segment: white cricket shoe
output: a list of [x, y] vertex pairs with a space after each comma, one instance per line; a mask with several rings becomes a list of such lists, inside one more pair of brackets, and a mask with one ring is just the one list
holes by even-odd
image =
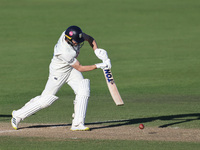
[[81, 123], [78, 125], [72, 125], [71, 129], [69, 130], [74, 131], [89, 131], [91, 129], [85, 126], [83, 126], [85, 125]]
[[21, 120], [21, 118], [14, 116], [15, 111], [13, 111], [12, 114], [11, 124], [14, 129], [17, 130], [18, 128], [18, 126]]

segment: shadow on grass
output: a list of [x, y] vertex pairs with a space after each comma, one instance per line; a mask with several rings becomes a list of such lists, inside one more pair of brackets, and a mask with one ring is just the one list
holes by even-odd
[[12, 115], [1, 115], [0, 113], [0, 121], [4, 121], [9, 120], [11, 119]]
[[105, 128], [109, 128], [123, 126], [137, 124], [143, 123], [147, 123], [159, 120], [162, 121], [174, 121], [171, 123], [164, 124], [160, 126], [159, 127], [159, 128], [163, 128], [178, 124], [189, 122], [197, 120], [200, 120], [200, 113], [196, 113], [192, 114], [182, 114], [176, 115], [162, 116], [154, 117], [142, 118], [138, 118], [123, 120], [114, 120], [101, 122], [87, 123], [86, 125], [103, 124], [108, 123], [111, 125], [96, 127], [90, 129], [92, 130]]
[[[173, 123], [162, 124], [164, 125], [159, 126], [159, 128], [163, 128], [178, 124], [180, 124], [197, 120], [200, 120], [200, 113], [195, 113], [191, 114], [182, 114], [163, 116], [154, 117], [140, 118], [116, 120], [112, 120], [104, 121], [97, 122], [85, 123], [85, 125], [102, 125], [98, 127], [92, 127], [89, 129], [93, 130], [107, 128], [118, 127], [122, 126], [131, 125], [142, 123], [147, 123], [159, 120], [162, 121], [169, 121]], [[52, 124], [48, 125], [44, 124], [46, 125], [36, 125], [25, 127], [23, 127], [18, 129], [33, 128], [39, 128], [56, 127], [71, 126], [71, 124]], [[13, 116], [9, 115], [0, 115], [1, 121], [3, 117], [4, 118], [7, 120], [9, 117], [9, 119]], [[105, 124], [110, 124], [108, 125], [103, 125]]]
[[12, 117], [12, 115], [0, 115], [0, 118], [5, 118]]

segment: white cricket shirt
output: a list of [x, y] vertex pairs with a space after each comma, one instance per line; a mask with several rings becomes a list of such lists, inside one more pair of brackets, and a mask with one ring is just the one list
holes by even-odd
[[54, 48], [54, 55], [52, 59], [49, 67], [51, 75], [58, 75], [58, 76], [63, 74], [70, 73], [72, 69], [71, 65], [73, 65], [77, 60], [76, 58], [78, 54], [77, 53], [73, 48], [72, 46], [68, 44], [65, 40], [65, 30], [60, 37], [57, 43]]

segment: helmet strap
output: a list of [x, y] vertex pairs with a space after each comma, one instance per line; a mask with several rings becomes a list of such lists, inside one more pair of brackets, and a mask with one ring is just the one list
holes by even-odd
[[73, 44], [72, 40], [71, 40], [66, 37], [65, 38], [66, 42], [70, 45], [72, 46], [75, 51], [79, 50], [84, 44], [84, 42], [81, 43], [76, 46]]

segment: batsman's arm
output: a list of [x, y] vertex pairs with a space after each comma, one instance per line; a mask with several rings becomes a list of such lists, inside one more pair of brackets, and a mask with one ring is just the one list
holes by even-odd
[[83, 36], [86, 42], [87, 40], [88, 42], [93, 49], [95, 53], [95, 54], [99, 59], [103, 61], [103, 63], [107, 64], [107, 68], [110, 69], [111, 67], [111, 62], [109, 58], [108, 59], [107, 51], [103, 49], [99, 49], [97, 43], [94, 38], [89, 35], [88, 35], [84, 33], [83, 32]]
[[99, 63], [94, 65], [82, 66], [78, 60], [76, 60], [76, 61], [72, 66], [72, 67], [81, 72], [91, 71], [95, 69], [99, 68], [103, 69], [107, 67], [107, 64], [103, 63]]
[[94, 50], [98, 48], [97, 43], [94, 38], [89, 35], [88, 35], [84, 33], [83, 32], [83, 36], [86, 42], [87, 40], [88, 42], [93, 49]]
[[98, 68], [96, 67], [98, 66], [94, 65], [82, 66], [78, 60], [72, 65], [72, 67], [81, 72], [91, 71]]

